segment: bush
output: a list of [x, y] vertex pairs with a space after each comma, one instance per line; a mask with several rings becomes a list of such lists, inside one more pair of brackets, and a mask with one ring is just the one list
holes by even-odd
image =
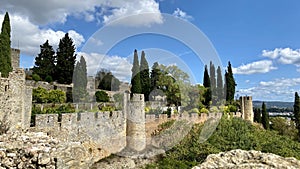
[[49, 92], [45, 89], [41, 87], [37, 87], [39, 88], [33, 89], [32, 97], [33, 101], [33, 102], [38, 103], [65, 103], [66, 101], [66, 96], [65, 92], [64, 92], [60, 90], [50, 90]]
[[36, 81], [36, 82], [41, 80], [40, 76], [37, 74], [33, 74], [32, 77], [33, 80]]
[[209, 154], [213, 154], [228, 151], [235, 149], [254, 150], [276, 154], [285, 157], [294, 157], [300, 160], [300, 143], [292, 140], [288, 137], [279, 135], [274, 131], [270, 131], [255, 127], [251, 123], [240, 118], [228, 118], [228, 116], [223, 116], [218, 126], [213, 134], [205, 142], [201, 142], [201, 132], [203, 128], [203, 125], [195, 125], [191, 130], [179, 144], [166, 152], [166, 155], [155, 163], [148, 165], [147, 168], [173, 168], [175, 163], [184, 168], [190, 168], [204, 161]]
[[49, 75], [48, 74], [44, 80], [49, 83], [53, 82], [53, 80], [52, 76]]
[[98, 91], [95, 93], [96, 101], [99, 102], [109, 102], [109, 98], [108, 94], [104, 91]]

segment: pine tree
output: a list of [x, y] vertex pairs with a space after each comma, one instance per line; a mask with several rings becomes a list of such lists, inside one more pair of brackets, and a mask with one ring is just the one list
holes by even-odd
[[81, 56], [80, 61], [76, 63], [76, 65], [74, 69], [73, 78], [73, 101], [76, 102], [83, 102], [88, 101], [87, 96], [88, 96], [87, 91], [87, 73], [86, 62], [83, 56]]
[[261, 112], [259, 108], [255, 108], [254, 111], [254, 122], [261, 123], [262, 119], [261, 120], [262, 116], [261, 118]]
[[0, 71], [2, 76], [4, 77], [8, 77], [9, 73], [10, 72], [12, 71], [11, 58], [11, 47], [10, 34], [11, 32], [9, 15], [8, 12], [6, 12], [2, 25], [0, 37]]
[[235, 88], [236, 84], [234, 79], [232, 71], [231, 64], [229, 61], [228, 64], [227, 70], [225, 74], [225, 78], [226, 90], [226, 100], [228, 103], [232, 103], [234, 100]]
[[141, 56], [140, 73], [141, 83], [142, 91], [142, 95], [143, 93], [146, 101], [150, 100], [149, 99], [150, 89], [151, 82], [150, 81], [150, 76], [148, 63], [146, 59], [144, 51], [142, 51]]
[[207, 107], [211, 106], [210, 105], [211, 100], [212, 102], [212, 96], [211, 87], [210, 78], [208, 72], [207, 65], [205, 65], [205, 68], [203, 80], [203, 85], [206, 89], [205, 93], [204, 94], [204, 102], [203, 104]]
[[64, 37], [60, 40], [59, 44], [59, 48], [57, 50], [57, 60], [55, 77], [54, 78], [56, 79], [58, 83], [64, 84], [68, 84], [72, 83], [72, 79], [75, 63], [76, 62], [75, 45], [74, 46], [73, 41], [69, 36], [67, 32]]
[[142, 93], [141, 81], [140, 76], [140, 68], [138, 58], [137, 50], [135, 50], [134, 53], [134, 57], [132, 70], [131, 85], [131, 93], [138, 93], [138, 94]]
[[261, 120], [264, 128], [267, 130], [270, 128], [269, 123], [269, 115], [266, 109], [265, 101], [264, 103], [263, 101], [262, 108], [262, 119]]
[[223, 81], [222, 74], [220, 66], [218, 66], [217, 71], [217, 86], [216, 88], [218, 100], [222, 101], [220, 100], [223, 99], [224, 95], [223, 86]]
[[299, 96], [297, 92], [295, 92], [295, 96], [294, 107], [294, 113], [293, 111], [294, 115], [294, 119], [296, 126], [296, 127], [298, 131], [298, 139], [300, 142], [300, 101]]
[[35, 65], [33, 68], [33, 74], [35, 74], [39, 75], [44, 81], [46, 77], [49, 76], [52, 78], [53, 78], [55, 71], [55, 63], [56, 59], [55, 57], [55, 53], [52, 46], [50, 44], [49, 46], [48, 40], [42, 45], [40, 45], [40, 52], [36, 58], [35, 59]]

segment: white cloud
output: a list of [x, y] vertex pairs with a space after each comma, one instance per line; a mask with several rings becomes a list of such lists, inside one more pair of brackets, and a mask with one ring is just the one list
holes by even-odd
[[194, 18], [193, 17], [189, 15], [185, 12], [178, 8], [173, 12], [173, 16], [186, 20], [190, 20]]
[[[20, 49], [22, 53], [31, 56], [36, 56], [39, 52], [39, 46], [45, 42], [47, 40], [49, 40], [49, 42], [53, 47], [55, 51], [59, 43], [59, 41], [65, 34], [65, 32], [61, 31], [55, 31], [51, 29], [41, 29], [36, 25], [30, 22], [28, 18], [19, 16], [17, 15], [10, 15], [10, 19], [12, 31], [11, 34], [12, 47]], [[82, 35], [73, 30], [69, 30], [68, 32], [70, 37], [73, 39], [74, 43], [77, 47], [81, 46], [82, 44], [85, 40]], [[4, 16], [0, 15], [1, 21], [0, 19], [1, 23], [4, 17]]]
[[79, 52], [81, 53], [78, 53], [78, 57], [83, 55], [87, 63], [87, 70], [89, 75], [95, 75], [98, 70], [102, 69], [106, 69], [111, 71], [119, 80], [124, 81], [129, 81], [131, 76], [131, 71], [132, 65], [128, 59], [123, 57], [117, 56], [109, 56], [97, 53], [89, 53], [91, 54]]
[[295, 64], [296, 66], [300, 66], [300, 49], [296, 49], [294, 50], [290, 48], [277, 48], [272, 51], [268, 50], [263, 50], [262, 52], [262, 56], [268, 57], [272, 59], [277, 59], [280, 63], [285, 64]]
[[274, 67], [272, 61], [268, 60], [260, 60], [262, 61], [258, 61], [246, 64], [247, 65], [242, 65], [236, 68], [232, 68], [233, 73], [236, 74], [249, 74], [264, 73], [271, 72], [269, 71], [274, 70], [278, 68]]
[[259, 85], [250, 88], [244, 89], [239, 89], [238, 91], [239, 95], [252, 95], [254, 100], [276, 100], [287, 101], [291, 101], [293, 100], [294, 92], [298, 90], [299, 90], [300, 84], [300, 78], [283, 78], [279, 79], [275, 79], [270, 81], [262, 81], [257, 84]]
[[121, 24], [131, 25], [134, 24], [134, 26], [141, 25], [147, 25], [153, 23], [162, 23], [162, 17], [159, 8], [159, 3], [154, 0], [90, 0], [86, 1], [78, 0], [53, 0], [49, 1], [33, 0], [22, 1], [16, 0], [1, 0], [0, 5], [3, 11], [8, 11], [12, 14], [23, 16], [27, 16], [32, 23], [39, 25], [46, 25], [50, 23], [54, 23], [58, 22], [62, 23], [66, 22], [68, 16], [74, 16], [78, 18], [82, 18], [89, 22], [96, 19], [101, 20], [106, 24], [118, 18], [133, 15], [145, 13], [156, 13], [144, 19], [144, 16], [136, 17], [137, 18], [129, 23], [125, 22]]

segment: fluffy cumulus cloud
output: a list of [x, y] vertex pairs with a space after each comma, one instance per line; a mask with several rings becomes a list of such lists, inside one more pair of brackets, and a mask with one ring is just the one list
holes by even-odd
[[88, 75], [95, 75], [96, 73], [100, 68], [110, 70], [119, 80], [124, 81], [129, 81], [131, 76], [131, 71], [132, 65], [127, 58], [122, 57], [118, 56], [109, 56], [97, 53], [86, 53], [80, 52], [79, 51], [78, 56], [84, 56], [85, 59], [87, 63], [87, 67]]
[[262, 56], [267, 57], [273, 59], [277, 59], [280, 63], [285, 64], [294, 64], [299, 67], [300, 65], [300, 49], [294, 49], [296, 50], [289, 48], [277, 48], [273, 50], [263, 50], [262, 52]]
[[[16, 15], [10, 15], [11, 26], [12, 30], [11, 35], [12, 47], [19, 48], [21, 49], [22, 53], [31, 56], [36, 56], [39, 52], [39, 46], [45, 42], [47, 40], [49, 40], [49, 42], [53, 47], [55, 51], [56, 49], [60, 39], [65, 36], [65, 32], [61, 31], [55, 31], [51, 29], [41, 29], [36, 25], [30, 22], [28, 18], [27, 17], [23, 17]], [[78, 47], [82, 45], [85, 40], [83, 36], [77, 32], [73, 30], [69, 30], [68, 32], [70, 37], [72, 38], [74, 42], [76, 47]], [[4, 18], [4, 16], [0, 14], [0, 18]]]
[[255, 100], [262, 100], [266, 99], [270, 100], [270, 96], [272, 96], [271, 100], [272, 99], [274, 100], [289, 101], [293, 101], [294, 93], [300, 86], [300, 78], [279, 78], [281, 79], [276, 79], [269, 81], [262, 81], [256, 86], [250, 88], [244, 89], [239, 89], [238, 93], [241, 95], [252, 95]]
[[145, 13], [156, 13], [145, 18], [144, 16], [136, 17], [136, 20], [128, 23], [123, 21], [123, 23], [139, 25], [143, 25], [153, 23], [162, 23], [162, 18], [160, 14], [159, 5], [155, 0], [90, 0], [86, 1], [78, 0], [54, 0], [48, 1], [30, 0], [26, 1], [12, 0], [2, 0], [0, 3], [1, 8], [10, 12], [23, 16], [28, 16], [30, 21], [35, 24], [42, 25], [46, 25], [50, 23], [58, 22], [63, 23], [66, 21], [68, 16], [74, 16], [78, 18], [82, 18], [89, 22], [98, 19], [106, 24], [118, 18], [131, 15], [135, 15]]
[[173, 16], [186, 20], [190, 20], [194, 18], [193, 17], [189, 15], [185, 12], [178, 8], [173, 12]]
[[234, 74], [249, 74], [264, 73], [271, 72], [269, 71], [274, 70], [278, 68], [274, 67], [272, 61], [268, 60], [260, 60], [262, 61], [258, 61], [246, 64], [247, 65], [242, 65], [236, 68], [232, 68]]

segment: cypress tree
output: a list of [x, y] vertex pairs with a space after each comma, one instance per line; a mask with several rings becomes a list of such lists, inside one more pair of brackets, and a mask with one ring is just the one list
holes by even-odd
[[88, 94], [87, 93], [87, 73], [86, 62], [83, 56], [81, 56], [80, 61], [76, 63], [76, 65], [74, 69], [73, 78], [73, 101], [76, 102], [83, 102], [88, 101], [87, 98]]
[[138, 58], [137, 50], [135, 50], [134, 53], [134, 57], [132, 70], [131, 85], [131, 93], [138, 93], [138, 94], [142, 93], [141, 81], [140, 76], [140, 68]]
[[218, 66], [217, 71], [217, 88], [216, 86], [217, 96], [220, 101], [222, 101], [219, 99], [222, 99], [224, 95], [223, 86], [223, 81], [222, 74], [220, 66]]
[[265, 101], [264, 103], [263, 101], [262, 108], [262, 119], [261, 120], [264, 128], [267, 130], [270, 128], [269, 123], [269, 115], [266, 109]]
[[259, 108], [255, 108], [254, 111], [254, 122], [261, 123], [262, 120], [261, 117], [262, 119], [261, 114], [261, 110]]
[[211, 87], [209, 88], [211, 88], [212, 98], [212, 105], [216, 105], [217, 101], [217, 97], [216, 84], [216, 76], [215, 67], [213, 63], [212, 62], [211, 60], [210, 63], [210, 75], [209, 73]]
[[148, 63], [146, 59], [144, 51], [142, 51], [141, 56], [140, 73], [141, 83], [142, 91], [142, 95], [143, 93], [146, 101], [150, 100], [149, 99], [150, 89], [151, 82], [150, 81], [150, 76]]
[[12, 71], [11, 58], [11, 47], [10, 34], [11, 32], [9, 15], [8, 12], [6, 12], [2, 25], [0, 37], [0, 71], [2, 76], [4, 77], [8, 77], [9, 73], [10, 72]]
[[33, 68], [33, 74], [35, 74], [39, 75], [44, 81], [46, 77], [49, 76], [52, 78], [53, 78], [55, 71], [55, 63], [56, 59], [55, 57], [55, 53], [52, 46], [50, 44], [49, 46], [48, 40], [42, 45], [40, 45], [40, 52], [36, 58], [35, 59], [35, 65]]
[[207, 65], [205, 65], [205, 68], [203, 80], [203, 85], [206, 89], [205, 93], [204, 94], [204, 102], [203, 104], [207, 107], [209, 107], [210, 103], [211, 100], [212, 102], [212, 96], [211, 87], [210, 78], [208, 72]]
[[298, 131], [298, 139], [300, 142], [300, 101], [299, 96], [297, 92], [295, 92], [294, 108], [294, 113], [293, 111], [294, 116], [294, 120], [296, 125], [296, 127]]
[[60, 40], [59, 44], [59, 48], [57, 50], [57, 60], [55, 77], [54, 77], [57, 81], [59, 83], [64, 84], [68, 84], [72, 83], [72, 80], [75, 63], [76, 62], [75, 45], [74, 46], [73, 41], [69, 36], [67, 32], [64, 37]]
[[226, 90], [226, 100], [228, 103], [232, 103], [234, 100], [235, 88], [236, 84], [234, 79], [232, 71], [231, 64], [229, 61], [228, 64], [227, 70], [225, 74], [225, 78]]

